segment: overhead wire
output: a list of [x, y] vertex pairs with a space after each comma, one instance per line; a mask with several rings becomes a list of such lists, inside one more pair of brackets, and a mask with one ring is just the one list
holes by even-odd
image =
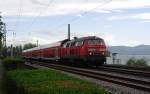
[[23, 5], [23, 0], [17, 0], [20, 1], [18, 3], [19, 7], [18, 5], [18, 11], [17, 9], [18, 13], [16, 16], [16, 20], [14, 24], [14, 29], [12, 33], [13, 35], [13, 40], [12, 39], [13, 43], [12, 41], [13, 45], [15, 43], [14, 40], [15, 41], [14, 37], [15, 39], [14, 35], [14, 33], [16, 37], [16, 32], [14, 32], [15, 29], [16, 31], [19, 23], [20, 25], [22, 13]]
[[[106, 1], [102, 0], [98, 3], [101, 3], [99, 4], [95, 7], [91, 9], [80, 14], [80, 15], [84, 16], [88, 14], [94, 10], [107, 4], [111, 2], [113, 0], [104, 0]], [[73, 18], [68, 20], [61, 24], [57, 26], [50, 30], [56, 30], [57, 29], [58, 31], [58, 28], [61, 29], [59, 28], [69, 23], [75, 22], [75, 21], [79, 20], [79, 17], [75, 17], [77, 18]], [[43, 12], [44, 14], [44, 11], [41, 11], [33, 20], [30, 25], [30, 29], [32, 27], [34, 23], [37, 19], [38, 17], [42, 15]], [[45, 10], [47, 10], [47, 7], [48, 9], [54, 0], [51, 0], [49, 4], [47, 4], [49, 5], [45, 7]], [[86, 0], [82, 3], [84, 4], [89, 1], [87, 0]], [[104, 1], [104, 2], [103, 3], [103, 1]]]
[[[89, 0], [83, 0], [83, 3], [82, 1], [80, 5], [81, 7], [86, 4]], [[39, 26], [41, 27], [45, 25], [43, 24], [41, 25]], [[61, 20], [61, 19], [60, 18], [60, 20]]]
[[[83, 6], [90, 0], [83, 0], [85, 1], [81, 2], [80, 6], [82, 9], [82, 5]], [[80, 13], [82, 11], [81, 9]]]
[[45, 11], [40, 11], [38, 15], [36, 15], [34, 19], [32, 21], [30, 25], [30, 29], [36, 21], [38, 17], [42, 15], [42, 13], [43, 13], [51, 6], [54, 1], [55, 0], [50, 0], [50, 2], [46, 5], [44, 9], [43, 10]]
[[[49, 3], [45, 5], [44, 9], [41, 9], [44, 11], [40, 11], [38, 14], [38, 15], [35, 16], [29, 25], [29, 28], [32, 28], [34, 24], [37, 20], [38, 17], [42, 15], [43, 12], [44, 14], [45, 10], [46, 10], [51, 6], [54, 1], [55, 0], [51, 0], [48, 2]], [[32, 40], [32, 39], [31, 36], [32, 38], [31, 33], [33, 31], [30, 31], [32, 30], [28, 31], [29, 39]], [[36, 10], [38, 10], [37, 7]]]
[[[37, 18], [42, 15], [43, 12], [40, 12], [39, 15], [37, 15], [35, 19]], [[90, 0], [84, 0], [81, 5], [82, 5], [89, 1]], [[35, 22], [35, 20], [32, 22], [32, 24], [30, 24], [30, 27], [32, 27], [33, 22]], [[49, 5], [48, 3], [49, 7], [51, 6]], [[46, 8], [45, 12], [47, 10]], [[52, 0], [51, 3], [52, 5]]]
[[[52, 4], [54, 1], [55, 0], [51, 0], [49, 3], [48, 5], [47, 3], [47, 7], [46, 5], [45, 9], [42, 10], [46, 10], [44, 11], [42, 11], [37, 15], [36, 16], [32, 21], [30, 25], [30, 27], [31, 29], [33, 25], [36, 21], [38, 17], [42, 15]], [[82, 5], [89, 1], [90, 0], [84, 0], [81, 5]], [[28, 32], [30, 38], [31, 35], [31, 31]], [[44, 25], [42, 24], [40, 27], [42, 27]], [[37, 9], [36, 8], [36, 10], [37, 10]]]
[[22, 13], [22, 5], [23, 7], [22, 3], [23, 5], [22, 0], [17, 0], [19, 1], [18, 4], [18, 11], [17, 9], [18, 13], [17, 15], [16, 13], [16, 17], [15, 20], [16, 20], [14, 24], [15, 29], [18, 25], [17, 25], [20, 21], [20, 20]]
[[[80, 14], [80, 15], [84, 16], [88, 14], [94, 10], [103, 6], [111, 2], [113, 0], [104, 0], [106, 1], [102, 0], [98, 2], [100, 3], [95, 7], [91, 9]], [[58, 32], [61, 28], [59, 27], [61, 27], [69, 23], [69, 24], [78, 20], [79, 20], [79, 17], [75, 17], [77, 18], [72, 18], [57, 26], [52, 29], [50, 29], [51, 31], [55, 30], [56, 31], [57, 30]], [[81, 7], [83, 3], [84, 5], [87, 1], [88, 3], [88, 0], [84, 0], [86, 1], [82, 2]]]
[[23, 7], [23, 0], [19, 0], [20, 2], [19, 15], [19, 19], [21, 20], [22, 13]]
[[[100, 4], [93, 8], [80, 14], [80, 15], [84, 16], [88, 14], [94, 10], [103, 6], [111, 2], [112, 1], [114, 0], [108, 0], [102, 3], [103, 0], [101, 0], [100, 3]], [[79, 17], [75, 17], [77, 18], [68, 19], [70, 20], [64, 22], [64, 23], [61, 24], [56, 27], [55, 27], [51, 30], [56, 30], [57, 29], [58, 31], [58, 27], [60, 30], [60, 26], [61, 27], [69, 23], [69, 24], [78, 20], [79, 20]]]

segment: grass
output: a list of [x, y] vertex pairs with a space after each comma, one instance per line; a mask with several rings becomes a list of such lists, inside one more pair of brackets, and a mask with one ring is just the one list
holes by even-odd
[[65, 74], [60, 73], [57, 71], [56, 71], [49, 69], [45, 70], [43, 69], [39, 69], [35, 70], [35, 69], [33, 70], [16, 70], [10, 71], [7, 73], [7, 77], [16, 84], [16, 88], [17, 87], [23, 90], [23, 91], [18, 90], [16, 94], [109, 94], [105, 89], [101, 88], [90, 83], [85, 81], [83, 81], [79, 79], [74, 78]]

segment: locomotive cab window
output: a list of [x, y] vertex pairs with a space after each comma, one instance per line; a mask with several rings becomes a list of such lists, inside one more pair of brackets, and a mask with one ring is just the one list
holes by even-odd
[[80, 41], [76, 42], [75, 46], [82, 46], [83, 45], [83, 41]]
[[72, 42], [70, 46], [72, 47], [75, 46], [75, 42]]
[[70, 47], [70, 43], [67, 43], [66, 45], [66, 49], [68, 47]]
[[67, 44], [66, 42], [64, 45], [63, 43], [63, 48], [66, 48]]
[[104, 43], [104, 41], [99, 39], [100, 40], [96, 39], [91, 39], [93, 40], [88, 40], [88, 45], [103, 45]]

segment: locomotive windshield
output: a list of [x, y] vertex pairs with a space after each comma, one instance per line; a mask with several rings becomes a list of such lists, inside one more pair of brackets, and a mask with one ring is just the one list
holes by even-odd
[[104, 45], [104, 41], [99, 39], [91, 39], [93, 40], [88, 40], [88, 45]]
[[78, 46], [82, 46], [83, 45], [83, 41], [77, 41], [75, 45]]

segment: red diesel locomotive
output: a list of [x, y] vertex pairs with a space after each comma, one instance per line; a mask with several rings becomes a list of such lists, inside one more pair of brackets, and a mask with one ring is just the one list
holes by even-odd
[[41, 46], [26, 50], [23, 51], [23, 57], [29, 59], [35, 59], [46, 60], [63, 61], [70, 61], [74, 63], [75, 65], [79, 60], [80, 62], [81, 63], [93, 65], [100, 65], [104, 64], [105, 61], [106, 63], [106, 46], [103, 39], [95, 36], [87, 36], [89, 37], [75, 38], [72, 40], [68, 40], [68, 39], [54, 43], [47, 45], [45, 45]]

